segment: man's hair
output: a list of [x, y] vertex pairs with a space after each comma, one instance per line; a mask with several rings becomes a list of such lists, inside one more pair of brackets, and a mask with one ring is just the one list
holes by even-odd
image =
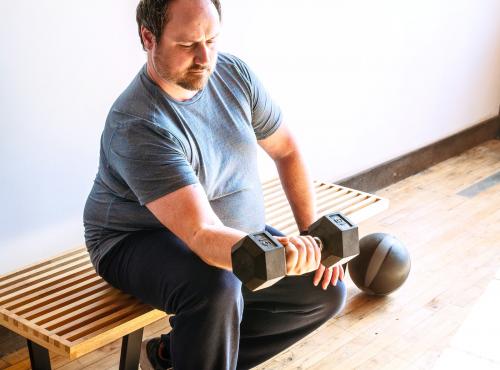
[[[156, 42], [159, 42], [165, 26], [169, 19], [168, 16], [168, 10], [169, 4], [174, 0], [140, 0], [136, 12], [136, 17], [139, 35], [143, 49], [145, 50], [144, 43], [141, 32], [141, 25], [146, 28], [155, 36]], [[211, 0], [218, 12], [220, 19], [221, 15], [221, 9], [220, 0]]]

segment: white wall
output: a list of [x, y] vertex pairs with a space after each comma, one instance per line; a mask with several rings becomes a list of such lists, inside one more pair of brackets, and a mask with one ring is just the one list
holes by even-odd
[[[338, 180], [435, 141], [496, 115], [500, 101], [500, 0], [350, 0], [319, 0], [307, 2], [296, 0], [224, 0], [224, 33], [220, 48], [240, 56], [250, 64], [284, 109], [288, 122], [300, 139], [315, 178]], [[23, 2], [0, 2], [0, 125], [0, 205], [0, 272], [13, 269], [83, 242], [82, 209], [97, 168], [99, 136], [110, 105], [135, 74], [144, 61], [137, 34], [134, 15], [136, 0], [85, 1], [32, 0]], [[266, 179], [274, 174], [271, 163], [262, 157], [262, 175]]]

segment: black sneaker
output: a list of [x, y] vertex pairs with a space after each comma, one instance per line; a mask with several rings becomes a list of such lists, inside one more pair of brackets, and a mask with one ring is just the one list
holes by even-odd
[[143, 341], [141, 345], [140, 362], [140, 368], [143, 370], [172, 370], [172, 364], [170, 360], [165, 360], [159, 357], [160, 338], [152, 338]]

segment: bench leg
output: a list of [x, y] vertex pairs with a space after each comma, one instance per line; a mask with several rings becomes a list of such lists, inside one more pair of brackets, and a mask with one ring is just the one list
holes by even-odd
[[27, 342], [32, 370], [50, 370], [51, 368], [49, 353], [47, 349], [28, 339]]
[[119, 370], [137, 370], [139, 366], [139, 360], [142, 340], [143, 334], [143, 328], [127, 335], [122, 338], [122, 343]]

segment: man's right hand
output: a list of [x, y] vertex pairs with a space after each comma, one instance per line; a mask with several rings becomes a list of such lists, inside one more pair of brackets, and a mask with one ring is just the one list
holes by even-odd
[[315, 240], [310, 236], [302, 236], [282, 237], [276, 236], [275, 238], [285, 247], [286, 259], [286, 275], [301, 275], [310, 272], [315, 271], [319, 268], [321, 260], [321, 251]]

